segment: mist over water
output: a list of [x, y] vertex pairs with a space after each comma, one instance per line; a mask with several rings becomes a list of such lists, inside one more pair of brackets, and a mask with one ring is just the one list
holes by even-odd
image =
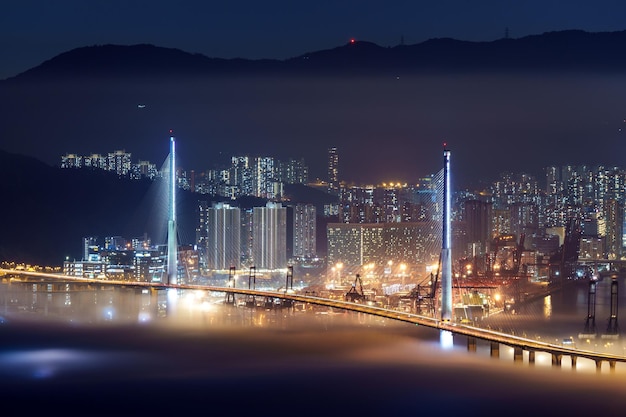
[[[222, 306], [223, 295], [184, 291], [173, 300], [165, 294], [151, 294], [129, 289], [92, 289], [64, 284], [50, 288], [44, 285], [1, 283], [0, 288], [0, 391], [4, 400], [2, 415], [24, 415], [35, 410], [53, 415], [138, 415], [150, 414], [275, 415], [481, 415], [622, 415], [626, 402], [622, 394], [626, 381], [626, 367], [619, 363], [612, 373], [605, 362], [602, 372], [597, 373], [593, 362], [581, 358], [575, 371], [564, 356], [562, 368], [551, 367], [550, 356], [538, 353], [535, 365], [513, 363], [512, 350], [502, 345], [499, 358], [489, 357], [489, 346], [478, 341], [477, 352], [467, 352], [465, 337], [454, 336], [452, 346], [444, 347], [436, 330], [356, 313], [338, 312], [319, 308], [271, 309]], [[573, 289], [574, 298], [564, 292], [562, 303], [553, 296], [551, 313], [540, 319], [530, 311], [538, 307], [529, 304], [528, 311], [493, 317], [492, 327], [512, 325], [515, 318], [521, 318], [519, 326], [532, 325], [545, 337], [555, 337], [585, 322], [576, 299], [579, 289]], [[602, 288], [598, 286], [598, 304], [604, 305]], [[598, 323], [602, 322], [604, 312], [598, 312]], [[571, 328], [554, 328], [566, 325], [568, 316]]]

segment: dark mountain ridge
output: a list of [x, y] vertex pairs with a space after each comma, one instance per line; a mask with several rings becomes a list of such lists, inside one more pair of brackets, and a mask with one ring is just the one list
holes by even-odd
[[444, 38], [431, 39], [418, 44], [383, 47], [368, 41], [355, 41], [330, 49], [310, 52], [284, 60], [261, 60], [212, 58], [197, 53], [193, 54], [172, 48], [165, 48], [147, 44], [131, 45], [100, 45], [80, 47], [58, 55], [33, 68], [26, 71], [8, 80], [31, 80], [39, 77], [46, 78], [92, 76], [155, 76], [225, 74], [304, 73], [335, 72], [374, 73], [382, 71], [489, 71], [518, 70], [621, 71], [626, 69], [626, 55], [619, 53], [626, 45], [626, 31], [592, 33], [579, 30], [569, 30], [528, 36], [516, 39], [506, 38], [488, 42], [475, 42]]

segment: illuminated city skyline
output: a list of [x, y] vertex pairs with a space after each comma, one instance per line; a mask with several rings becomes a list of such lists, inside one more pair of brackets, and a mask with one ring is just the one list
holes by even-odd
[[530, 0], [522, 2], [292, 1], [240, 2], [173, 1], [107, 2], [22, 0], [3, 4], [0, 50], [0, 194], [4, 198], [0, 245], [0, 387], [8, 415], [140, 415], [172, 413], [185, 417], [217, 409], [243, 415], [278, 406], [279, 412], [321, 416], [374, 415], [621, 416], [625, 410], [626, 344], [616, 323], [626, 299], [616, 291], [626, 280], [626, 55], [626, 3], [609, 0]]

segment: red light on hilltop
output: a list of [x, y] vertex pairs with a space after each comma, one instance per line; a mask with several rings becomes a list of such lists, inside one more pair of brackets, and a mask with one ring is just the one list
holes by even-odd
[[352, 44], [356, 42], [354, 38], [353, 38], [351, 39], [350, 40], [351, 45]]

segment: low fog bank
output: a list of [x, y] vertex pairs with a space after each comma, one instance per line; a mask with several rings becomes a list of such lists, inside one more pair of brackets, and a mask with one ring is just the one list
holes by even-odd
[[14, 321], [0, 325], [0, 387], [3, 400], [3, 415], [23, 415], [37, 411], [61, 415], [134, 415], [150, 413], [190, 413], [243, 415], [241, 413], [311, 415], [449, 415], [485, 416], [498, 415], [621, 415], [626, 403], [622, 395], [626, 375], [620, 367], [612, 374], [606, 368], [600, 373], [542, 366], [540, 361], [534, 366], [490, 358], [481, 352], [467, 353], [461, 340], [448, 350], [442, 348], [434, 331], [414, 326], [359, 323], [350, 325], [347, 315], [330, 326], [326, 321], [313, 320], [306, 326], [231, 327], [151, 325], [108, 325], [90, 326], [49, 322], [43, 323]]

